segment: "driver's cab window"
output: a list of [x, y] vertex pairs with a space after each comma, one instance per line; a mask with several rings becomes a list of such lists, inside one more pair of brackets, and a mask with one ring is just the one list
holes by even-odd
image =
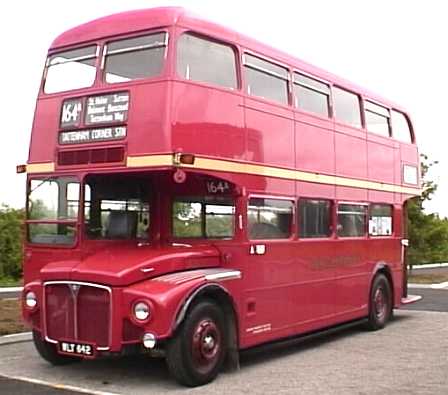
[[85, 226], [87, 237], [93, 239], [125, 240], [132, 239], [149, 239], [149, 234], [150, 220], [149, 189], [147, 180], [141, 178], [107, 175], [109, 176], [98, 176], [90, 177], [85, 184], [84, 195], [84, 210]]
[[174, 238], [196, 238], [219, 239], [230, 239], [234, 236], [235, 220], [235, 207], [233, 199], [225, 197], [204, 197], [200, 198], [186, 197], [183, 198], [179, 197], [174, 199], [172, 209], [172, 234]]

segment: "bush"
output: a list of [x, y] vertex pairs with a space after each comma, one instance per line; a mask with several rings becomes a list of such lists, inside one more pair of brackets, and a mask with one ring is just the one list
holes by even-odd
[[0, 278], [10, 278], [18, 280], [22, 275], [21, 261], [22, 263], [22, 225], [24, 218], [24, 210], [13, 209], [5, 205], [0, 205]]

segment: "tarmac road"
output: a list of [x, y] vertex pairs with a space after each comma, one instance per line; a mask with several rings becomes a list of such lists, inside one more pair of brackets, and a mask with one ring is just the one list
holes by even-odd
[[418, 289], [410, 288], [409, 293], [423, 296], [423, 299], [413, 304], [408, 305], [403, 307], [402, 309], [410, 310], [423, 311], [448, 312], [448, 289]]
[[39, 384], [31, 383], [18, 380], [9, 379], [4, 377], [0, 377], [0, 393], [3, 395], [63, 395], [70, 395], [81, 394], [78, 392], [74, 392], [72, 391], [53, 388]]
[[[175, 392], [205, 394], [263, 394], [270, 393], [295, 394], [440, 394], [448, 394], [448, 353], [448, 313], [402, 310], [396, 312], [396, 317], [383, 331], [369, 332], [356, 328], [296, 346], [283, 348], [275, 351], [244, 354], [241, 359], [241, 371], [221, 374], [216, 381], [206, 386], [192, 390], [179, 387], [169, 376], [163, 360], [149, 360], [145, 358], [87, 361], [74, 365], [59, 367], [52, 367], [38, 357], [31, 342], [1, 346], [0, 375], [11, 377], [32, 378], [56, 385], [66, 385], [103, 393], [116, 393], [137, 395]], [[15, 392], [15, 387], [8, 384], [8, 394], [39, 394], [39, 392]], [[4, 382], [0, 381], [0, 394], [3, 388]]]
[[[68, 395], [85, 393], [102, 394], [119, 393], [132, 394], [161, 393], [183, 391], [211, 394], [226, 393], [310, 393], [367, 394], [374, 393], [441, 394], [448, 393], [448, 335], [448, 289], [437, 290], [410, 288], [409, 293], [423, 295], [423, 300], [407, 306], [396, 312], [396, 318], [385, 330], [377, 332], [366, 332], [356, 328], [334, 335], [321, 338], [301, 345], [268, 351], [261, 349], [242, 354], [240, 372], [220, 374], [217, 381], [205, 387], [193, 390], [183, 389], [175, 384], [169, 376], [163, 360], [148, 360], [144, 358], [95, 361], [91, 361], [64, 367], [51, 367], [39, 358], [30, 342], [0, 346], [0, 394], [53, 395]], [[19, 293], [0, 293], [0, 298], [18, 298]], [[19, 376], [21, 381], [10, 378]]]

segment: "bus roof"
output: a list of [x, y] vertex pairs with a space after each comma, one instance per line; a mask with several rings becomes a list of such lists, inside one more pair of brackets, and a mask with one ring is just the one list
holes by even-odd
[[125, 34], [141, 32], [150, 29], [175, 25], [188, 28], [212, 37], [239, 45], [256, 53], [284, 64], [346, 89], [362, 95], [367, 98], [404, 112], [406, 112], [401, 106], [347, 80], [263, 43], [215, 23], [203, 19], [181, 7], [160, 7], [156, 8], [136, 10], [114, 14], [91, 21], [71, 29], [58, 36], [51, 45], [50, 51], [83, 43], [90, 42], [108, 37], [112, 37]]

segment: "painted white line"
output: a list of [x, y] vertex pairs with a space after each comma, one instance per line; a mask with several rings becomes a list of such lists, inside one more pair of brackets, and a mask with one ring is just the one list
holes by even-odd
[[18, 333], [6, 335], [0, 337], [1, 338], [10, 338], [21, 337], [27, 335], [31, 336], [32, 332], [21, 332], [23, 333]]
[[42, 385], [53, 388], [71, 391], [88, 394], [97, 395], [117, 395], [118, 393], [103, 391], [94, 390], [73, 386], [56, 383], [52, 383], [47, 381], [21, 376], [6, 375], [2, 374], [2, 376], [10, 379], [22, 381], [27, 382], [34, 384]]
[[0, 288], [0, 293], [20, 292], [23, 290], [23, 287], [4, 287]]
[[435, 289], [443, 289], [448, 288], [448, 280], [447, 282], [443, 282], [438, 284], [432, 284], [432, 288]]
[[444, 289], [448, 290], [448, 282], [442, 282], [444, 283], [434, 284], [424, 284], [410, 283], [408, 284], [408, 288], [419, 289]]
[[32, 340], [32, 333], [30, 332], [22, 332], [24, 333], [19, 333], [1, 336], [0, 337], [0, 347], [12, 344], [19, 343], [28, 342]]
[[[412, 265], [412, 270], [426, 269], [437, 268], [443, 268], [448, 267], [448, 262], [444, 263], [427, 264], [417, 265]], [[407, 267], [410, 269], [410, 266]]]

